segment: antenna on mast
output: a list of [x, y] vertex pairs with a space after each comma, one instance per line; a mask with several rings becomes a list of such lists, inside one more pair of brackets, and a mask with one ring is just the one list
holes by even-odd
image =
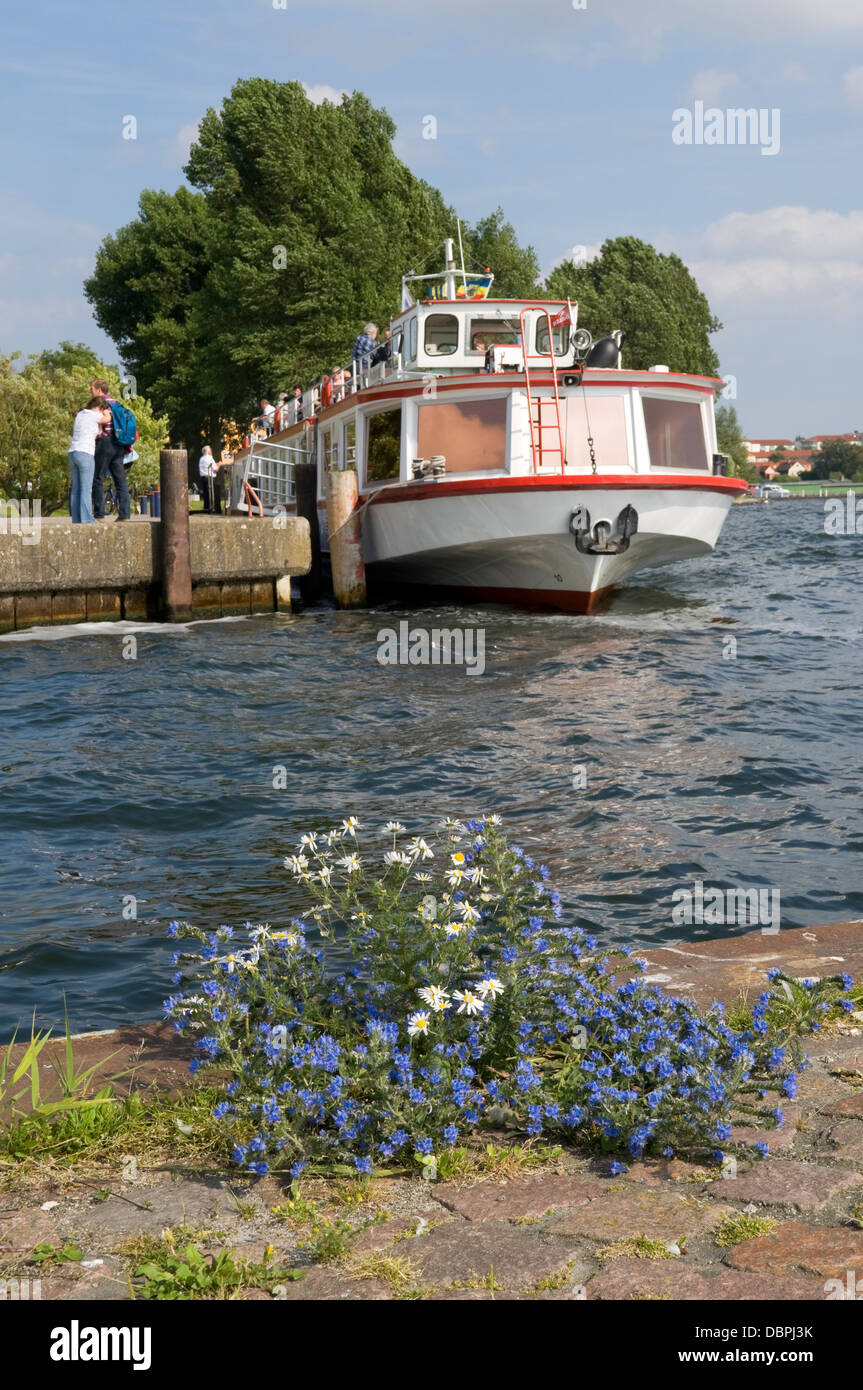
[[460, 256], [461, 270], [463, 278], [465, 297], [467, 300], [467, 293], [466, 272], [464, 262], [464, 258], [462, 240], [460, 219], [457, 219], [457, 225], [459, 246]]

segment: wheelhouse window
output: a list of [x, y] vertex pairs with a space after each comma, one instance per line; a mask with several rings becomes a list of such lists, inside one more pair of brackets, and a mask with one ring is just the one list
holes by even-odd
[[709, 468], [701, 408], [697, 403], [662, 399], [657, 397], [643, 396], [642, 400], [649, 450], [651, 468], [667, 469], [705, 470]]
[[471, 318], [468, 336], [468, 352], [483, 355], [490, 346], [514, 346], [520, 344], [520, 335], [518, 322], [493, 318]]
[[[555, 356], [562, 356], [566, 354], [569, 348], [570, 324], [552, 328], [552, 338]], [[536, 328], [535, 349], [537, 353], [548, 354], [548, 323], [544, 316], [538, 319]]]
[[396, 480], [400, 477], [401, 406], [392, 409], [375, 413], [366, 418], [366, 482], [386, 482]]
[[431, 356], [446, 356], [455, 354], [458, 350], [459, 332], [459, 322], [457, 316], [446, 314], [431, 314], [425, 320], [425, 353]]

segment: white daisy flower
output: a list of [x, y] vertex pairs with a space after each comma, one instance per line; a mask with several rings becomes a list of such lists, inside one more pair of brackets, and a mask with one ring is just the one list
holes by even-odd
[[480, 913], [467, 902], [461, 902], [456, 905], [456, 909], [462, 917], [465, 924], [469, 923], [474, 924], [480, 921]]
[[408, 1032], [410, 1036], [415, 1036], [427, 1033], [429, 1026], [429, 1014], [425, 1011], [418, 1011], [408, 1017]]
[[337, 861], [337, 866], [343, 869], [349, 874], [359, 871], [361, 867], [361, 862], [359, 857], [356, 853], [352, 853], [345, 856], [341, 859]]
[[498, 814], [494, 814], [485, 818], [485, 823], [487, 824], [496, 826], [502, 824], [502, 817]]
[[428, 883], [432, 882], [430, 874], [423, 872], [418, 872], [414, 874], [415, 880], [421, 883]]
[[472, 883], [477, 884], [481, 883], [485, 876], [485, 869], [479, 866], [473, 866], [465, 871], [467, 877]]
[[458, 937], [461, 932], [462, 932], [464, 925], [463, 923], [451, 923], [446, 924], [444, 929], [447, 937], [452, 939]]
[[500, 981], [496, 977], [484, 979], [477, 984], [477, 991], [484, 1000], [493, 999], [503, 992], [504, 987]]
[[450, 1000], [449, 994], [439, 986], [435, 985], [430, 985], [419, 990], [418, 993], [421, 999], [430, 1005], [433, 1011], [440, 1012], [445, 1009]]
[[317, 833], [304, 833], [300, 839], [300, 844], [313, 850], [315, 849], [317, 837]]
[[459, 866], [463, 866], [466, 862], [466, 855], [462, 852], [458, 851], [453, 853], [452, 853], [450, 857], [453, 864]]
[[446, 878], [451, 887], [458, 887], [465, 878], [465, 874], [462, 869], [457, 868], [447, 871]]
[[399, 865], [409, 867], [412, 862], [411, 856], [401, 851], [390, 851], [384, 855], [384, 861], [388, 866]]
[[342, 821], [341, 829], [344, 834], [347, 834], [355, 837], [356, 829], [361, 827], [357, 817], [351, 816]]
[[329, 884], [332, 874], [330, 866], [325, 864], [316, 876], [318, 880], [325, 884]]
[[290, 856], [285, 859], [284, 864], [294, 874], [301, 874], [308, 866], [308, 860], [305, 855], [301, 855]]
[[391, 833], [396, 834], [405, 832], [406, 827], [401, 822], [390, 820], [384, 827], [383, 833]]
[[424, 839], [420, 837], [416, 837], [408, 842], [408, 851], [416, 858], [427, 860], [434, 857], [433, 852]]
[[454, 991], [454, 998], [460, 1001], [457, 1011], [459, 1014], [463, 1013], [469, 1015], [480, 1013], [484, 1011], [485, 1006], [483, 1002], [475, 993], [470, 990]]

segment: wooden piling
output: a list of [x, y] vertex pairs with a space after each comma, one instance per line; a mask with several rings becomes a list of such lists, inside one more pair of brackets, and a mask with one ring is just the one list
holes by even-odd
[[313, 462], [296, 464], [294, 471], [296, 504], [298, 517], [304, 517], [309, 525], [311, 552], [311, 568], [308, 574], [300, 578], [298, 582], [301, 595], [305, 603], [314, 602], [321, 594], [321, 552], [317, 500], [317, 465]]
[[358, 493], [358, 478], [355, 469], [328, 470], [326, 474], [326, 492], [330, 550], [334, 595], [339, 608], [363, 607], [367, 603], [360, 516], [357, 509]]
[[160, 534], [162, 569], [162, 617], [168, 621], [185, 621], [191, 616], [192, 588], [189, 529], [189, 508], [187, 454], [186, 449], [168, 449], [160, 451], [160, 483], [161, 505]]

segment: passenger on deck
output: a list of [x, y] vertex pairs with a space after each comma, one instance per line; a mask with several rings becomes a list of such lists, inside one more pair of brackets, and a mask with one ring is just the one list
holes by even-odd
[[261, 401], [261, 414], [252, 420], [252, 426], [258, 425], [262, 426], [267, 436], [272, 435], [274, 428], [275, 413], [275, 408], [265, 397]]
[[389, 366], [392, 354], [392, 335], [391, 331], [388, 327], [383, 333], [381, 342], [371, 357], [371, 364], [376, 365], [382, 363]]
[[376, 349], [377, 326], [371, 322], [366, 324], [363, 332], [356, 338], [353, 349], [353, 361], [359, 365], [363, 371], [367, 370], [371, 360], [371, 355]]
[[332, 370], [332, 384], [333, 398], [334, 402], [342, 401], [345, 397], [347, 389], [347, 385], [350, 380], [350, 372], [336, 365]]
[[303, 387], [297, 384], [293, 389], [292, 395], [292, 399], [295, 410], [294, 422], [300, 422], [303, 418]]

